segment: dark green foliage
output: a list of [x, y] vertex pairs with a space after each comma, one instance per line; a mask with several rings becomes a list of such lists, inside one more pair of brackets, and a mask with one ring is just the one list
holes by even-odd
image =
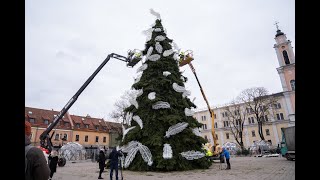
[[[127, 133], [121, 145], [125, 145], [131, 141], [137, 141], [146, 146], [150, 149], [152, 156], [153, 162], [152, 166], [148, 166], [146, 162], [142, 158], [139, 150], [128, 168], [127, 169], [141, 171], [164, 171], [187, 170], [201, 168], [208, 168], [212, 162], [207, 161], [205, 157], [194, 160], [187, 160], [179, 153], [187, 151], [199, 151], [205, 153], [201, 146], [207, 142], [204, 138], [197, 136], [192, 132], [192, 128], [201, 127], [202, 123], [197, 122], [195, 118], [185, 115], [185, 108], [197, 107], [186, 97], [182, 97], [182, 93], [176, 92], [171, 85], [176, 82], [179, 86], [184, 86], [184, 82], [181, 78], [181, 73], [179, 70], [178, 63], [173, 57], [174, 53], [167, 57], [164, 57], [161, 52], [161, 58], [155, 62], [148, 60], [144, 62], [148, 65], [147, 69], [143, 71], [140, 81], [132, 85], [135, 90], [143, 89], [143, 94], [136, 99], [139, 105], [138, 110], [132, 105], [124, 110], [130, 112], [134, 115], [138, 115], [142, 120], [143, 124], [143, 130], [133, 119], [130, 126], [137, 126]], [[156, 20], [156, 24], [153, 28], [161, 28], [162, 32], [153, 32], [151, 40], [146, 42], [145, 49], [142, 54], [145, 56], [150, 46], [154, 46], [153, 54], [159, 54], [155, 48], [155, 36], [162, 35], [167, 38], [159, 43], [163, 46], [163, 52], [172, 48], [171, 45], [172, 40], [168, 39], [165, 34], [160, 20]], [[166, 132], [170, 126], [180, 122], [188, 122], [188, 127], [178, 134], [173, 135], [168, 138], [165, 137]], [[170, 144], [172, 148], [173, 156], [171, 159], [163, 159], [163, 148], [165, 143]], [[169, 109], [152, 109], [152, 105], [159, 101], [167, 102], [171, 105]], [[148, 99], [148, 94], [152, 92], [156, 92], [156, 98], [152, 100]], [[162, 73], [168, 70], [171, 74], [166, 77]]]

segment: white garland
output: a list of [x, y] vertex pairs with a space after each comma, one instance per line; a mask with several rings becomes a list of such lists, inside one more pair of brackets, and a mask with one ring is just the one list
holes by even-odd
[[141, 119], [138, 115], [136, 115], [131, 118], [136, 121], [139, 125], [142, 130], [143, 126], [143, 123]]
[[166, 50], [163, 52], [163, 56], [166, 57], [170, 55], [174, 52], [173, 49], [168, 49], [170, 50]]
[[173, 58], [177, 61], [181, 60], [180, 59], [179, 54], [178, 53], [174, 53], [174, 54]]
[[148, 147], [144, 145], [143, 145], [140, 143], [138, 143], [138, 145], [139, 151], [144, 161], [147, 162], [148, 165], [151, 166], [153, 164], [152, 155]]
[[154, 28], [150, 28], [142, 32], [145, 36], [146, 34], [146, 41], [147, 41], [151, 40], [152, 36], [152, 31], [153, 33]]
[[187, 108], [186, 107], [184, 111], [186, 116], [193, 116], [194, 112], [195, 113], [192, 109]]
[[165, 37], [161, 35], [155, 37], [155, 41], [161, 41], [165, 40]]
[[160, 59], [160, 55], [158, 54], [154, 54], [149, 56], [148, 57], [147, 59], [151, 61], [156, 61]]
[[185, 92], [184, 91], [182, 95], [183, 97], [190, 96], [191, 95], [191, 91], [187, 90]]
[[140, 80], [142, 76], [142, 73], [140, 73], [140, 75], [139, 73], [135, 79], [135, 82], [133, 83], [138, 83]]
[[128, 112], [126, 115], [126, 121], [129, 126], [131, 126], [131, 122], [133, 114], [134, 113]]
[[193, 128], [192, 130], [195, 135], [202, 137], [201, 132], [200, 134], [199, 128]]
[[158, 53], [162, 53], [163, 48], [162, 47], [159, 42], [156, 42], [156, 43], [155, 47]]
[[164, 144], [163, 151], [163, 158], [166, 159], [171, 159], [172, 157], [172, 149], [170, 145], [171, 144]]
[[137, 97], [132, 97], [129, 99], [129, 103], [135, 106], [135, 107], [137, 110], [139, 106], [137, 101], [136, 98]]
[[139, 148], [137, 145], [136, 147], [132, 148], [128, 153], [125, 159], [124, 167], [126, 168], [129, 167], [129, 166], [135, 157], [136, 153], [138, 152]]
[[178, 123], [174, 125], [170, 126], [166, 132], [166, 133], [165, 137], [169, 138], [171, 136], [179, 133], [185, 129], [188, 125], [189, 124], [185, 122], [182, 122]]
[[182, 156], [188, 160], [192, 160], [201, 158], [205, 156], [205, 154], [201, 152], [192, 150], [193, 151], [189, 151], [180, 153]]
[[137, 74], [138, 73], [147, 69], [148, 65], [146, 64], [141, 65], [137, 70]]
[[169, 71], [165, 71], [164, 70], [163, 75], [167, 77], [167, 76], [171, 74]]
[[151, 100], [155, 99], [155, 94], [157, 93], [154, 92], [152, 92], [148, 94], [148, 99]]
[[129, 128], [125, 129], [125, 128], [122, 124], [123, 134], [122, 141], [123, 141], [126, 134], [131, 130], [137, 126], [133, 126]]
[[157, 102], [153, 105], [152, 106], [153, 109], [170, 108], [170, 104], [167, 102], [159, 101]]
[[186, 91], [185, 87], [181, 86], [180, 87], [177, 83], [173, 83], [173, 86], [172, 84], [173, 89], [177, 92], [185, 92]]

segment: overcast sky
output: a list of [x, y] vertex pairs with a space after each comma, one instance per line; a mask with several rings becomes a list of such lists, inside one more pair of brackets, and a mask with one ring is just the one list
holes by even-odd
[[[282, 92], [280, 79], [276, 69], [279, 65], [274, 48], [276, 30], [275, 21], [279, 21], [279, 28], [284, 32], [295, 48], [295, 2], [291, 0], [185, 0], [181, 1], [163, 0], [100, 0], [93, 1], [75, 0], [27, 0], [26, 4], [25, 25], [25, 85], [25, 106], [60, 111], [89, 77], [110, 53], [115, 53], [126, 56], [129, 49], [145, 49], [146, 36], [141, 33], [157, 20], [148, 10], [152, 8], [161, 15], [162, 23], [167, 32], [167, 36], [175, 41], [182, 50], [192, 49], [195, 59], [193, 63], [202, 87], [211, 106], [218, 106], [229, 102], [243, 90], [252, 87], [266, 87], [270, 93]], [[114, 104], [126, 90], [130, 89], [137, 75], [136, 71], [141, 62], [133, 68], [128, 68], [125, 63], [116, 59], [111, 59], [88, 86], [69, 110], [71, 114], [84, 116], [88, 114], [93, 117], [108, 119], [108, 115], [114, 108]], [[187, 65], [180, 69], [189, 80], [185, 85], [187, 89], [191, 91], [190, 99], [196, 98], [194, 102], [200, 110], [207, 107], [194, 76]]]

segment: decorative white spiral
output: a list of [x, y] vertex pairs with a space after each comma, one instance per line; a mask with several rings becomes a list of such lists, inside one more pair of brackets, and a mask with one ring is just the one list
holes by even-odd
[[124, 152], [127, 153], [132, 149], [137, 148], [139, 142], [135, 141], [130, 141], [128, 144], [121, 147], [119, 149]]
[[193, 128], [192, 130], [195, 135], [202, 137], [201, 132], [200, 134], [199, 128]]
[[169, 138], [171, 136], [181, 132], [182, 131], [188, 126], [188, 123], [184, 122], [181, 122], [176, 124], [171, 126], [170, 126], [166, 132], [166, 133], [165, 137]]
[[174, 53], [174, 54], [173, 58], [177, 61], [181, 60], [180, 59], [179, 54], [178, 53]]
[[143, 126], [143, 123], [141, 119], [138, 115], [136, 115], [131, 118], [136, 121], [139, 125], [142, 130]]
[[146, 64], [141, 65], [137, 70], [137, 73], [141, 72], [147, 69], [148, 65]]
[[173, 89], [177, 92], [185, 92], [186, 91], [185, 87], [181, 86], [180, 87], [177, 83], [173, 83], [173, 86], [172, 84]]
[[128, 153], [125, 159], [124, 167], [126, 168], [129, 167], [129, 166], [135, 157], [136, 153], [138, 152], [139, 148], [137, 145], [136, 147], [131, 149]]
[[189, 151], [180, 153], [182, 156], [188, 160], [192, 160], [201, 158], [205, 156], [205, 154], [201, 152], [192, 150], [193, 151]]
[[171, 144], [164, 144], [163, 151], [163, 158], [166, 159], [171, 159], [172, 157], [172, 149], [170, 145]]
[[157, 32], [161, 32], [163, 30], [160, 28], [155, 28], [154, 31]]
[[144, 161], [147, 162], [148, 165], [151, 166], [153, 164], [152, 155], [148, 147], [144, 145], [143, 145], [140, 143], [138, 143], [138, 145], [139, 151]]
[[155, 47], [158, 53], [162, 53], [163, 48], [162, 47], [160, 43], [158, 42], [157, 41]]
[[131, 122], [133, 114], [134, 113], [128, 112], [126, 115], [126, 121], [129, 126], [131, 126]]
[[148, 94], [148, 99], [152, 100], [156, 98], [155, 97], [156, 93], [154, 92], [152, 92]]
[[166, 57], [170, 55], [174, 52], [173, 49], [168, 49], [170, 50], [166, 50], [163, 52], [163, 56]]
[[129, 128], [125, 129], [125, 128], [122, 124], [123, 134], [122, 141], [123, 141], [126, 134], [131, 130], [137, 126], [133, 126]]
[[151, 55], [153, 51], [153, 47], [151, 46], [150, 46], [147, 52], [146, 56], [147, 58]]
[[182, 95], [185, 99], [186, 96], [190, 96], [191, 95], [191, 91], [187, 90], [185, 92], [184, 91]]
[[188, 116], [193, 116], [194, 112], [195, 113], [192, 109], [186, 108], [185, 109], [185, 115]]
[[165, 37], [161, 35], [155, 37], [155, 41], [161, 41], [165, 40]]
[[160, 59], [160, 55], [158, 54], [155, 54], [148, 56], [148, 60], [152, 61], [156, 61]]
[[163, 75], [167, 77], [167, 76], [171, 74], [169, 71], [165, 71], [164, 70]]
[[159, 101], [157, 102], [153, 105], [152, 106], [153, 109], [159, 109], [170, 108], [170, 104], [167, 102]]

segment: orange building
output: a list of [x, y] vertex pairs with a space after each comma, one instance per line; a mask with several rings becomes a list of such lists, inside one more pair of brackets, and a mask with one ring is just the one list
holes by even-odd
[[[86, 117], [74, 115], [71, 115], [67, 112], [50, 133], [51, 139], [54, 146], [58, 147], [69, 142], [76, 142], [86, 147], [116, 147], [119, 143], [116, 139], [121, 133], [122, 128], [120, 123], [109, 122], [104, 120], [105, 119], [94, 118], [87, 115]], [[32, 127], [32, 132], [31, 143], [36, 146], [40, 145], [40, 136], [59, 113], [58, 111], [35, 108], [29, 107], [25, 107], [25, 119], [31, 123]]]

